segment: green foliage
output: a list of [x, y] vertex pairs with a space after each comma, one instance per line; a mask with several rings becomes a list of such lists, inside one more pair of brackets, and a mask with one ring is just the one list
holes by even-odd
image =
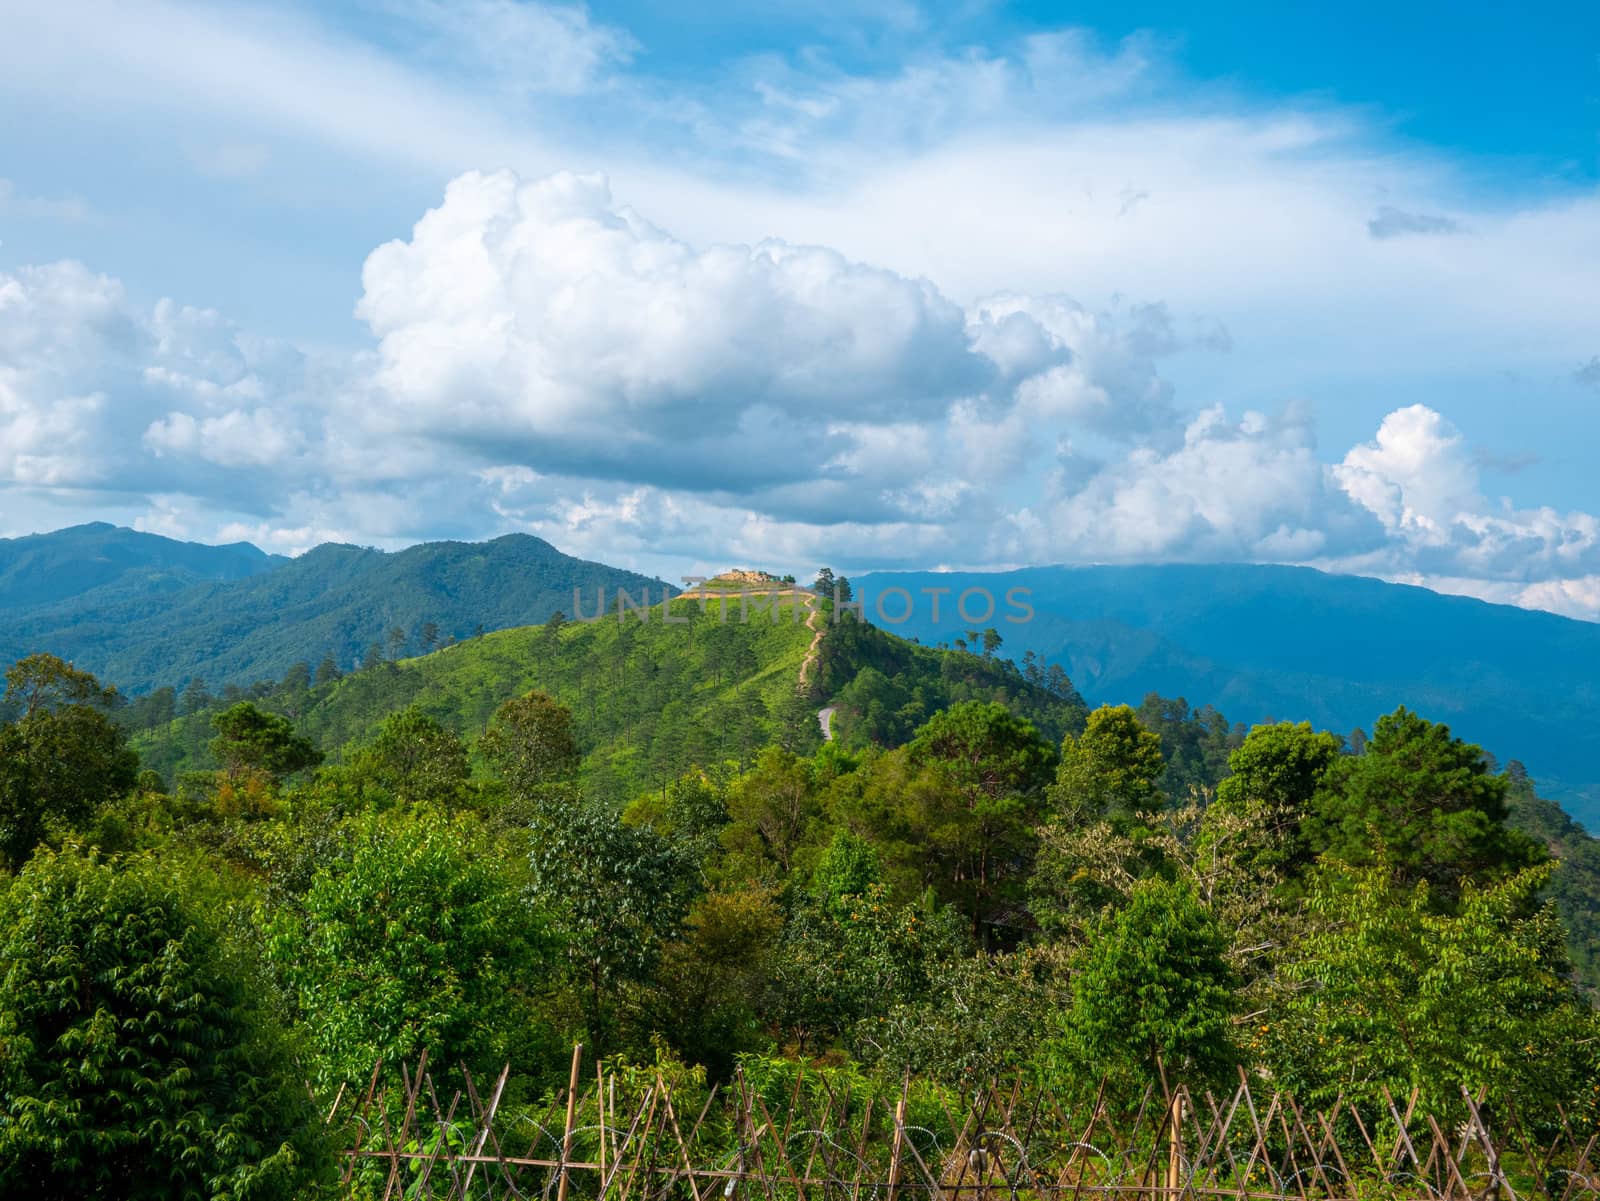
[[53, 654], [41, 653], [31, 655], [14, 663], [5, 672], [6, 688], [3, 705], [21, 721], [75, 707], [86, 707], [104, 711], [113, 708], [119, 699], [115, 689], [103, 687], [92, 674], [78, 669]]
[[894, 1004], [883, 1017], [862, 1022], [856, 1033], [861, 1058], [893, 1077], [909, 1072], [965, 1090], [1029, 1069], [1055, 1013], [1070, 1003], [1061, 958], [1033, 947], [1016, 953], [940, 959], [934, 966], [925, 997]]
[[1559, 924], [1551, 908], [1533, 903], [1550, 869], [1529, 868], [1488, 886], [1464, 885], [1454, 915], [1436, 912], [1426, 883], [1410, 886], [1381, 860], [1371, 867], [1355, 869], [1330, 864], [1317, 883], [1311, 904], [1323, 923], [1292, 952], [1284, 973], [1289, 987], [1275, 1019], [1257, 1028], [1255, 1041], [1280, 1078], [1302, 1098], [1326, 1105], [1339, 1095], [1371, 1107], [1381, 1104], [1381, 1087], [1398, 1096], [1418, 1087], [1424, 1112], [1447, 1115], [1459, 1109], [1461, 1089], [1489, 1088], [1497, 1097], [1514, 1097], [1520, 1113], [1545, 1117], [1581, 1098], [1600, 1066], [1596, 1016], [1577, 999], [1567, 978]]
[[1051, 822], [1040, 831], [1034, 867], [1027, 882], [1029, 910], [1044, 937], [1074, 944], [1082, 943], [1096, 920], [1107, 909], [1124, 903], [1136, 882], [1154, 875], [1173, 875], [1179, 843], [1159, 824], [1160, 818], [1153, 814], [1149, 824], [1117, 824], [1104, 820], [1085, 821], [1068, 818]]
[[1465, 881], [1486, 881], [1543, 859], [1542, 851], [1529, 839], [1504, 825], [1506, 781], [1491, 773], [1481, 748], [1451, 736], [1448, 726], [1432, 723], [1403, 708], [1379, 719], [1363, 755], [1342, 758], [1314, 802], [1314, 813], [1305, 826], [1315, 850], [1356, 866], [1375, 862], [1381, 852], [1405, 882], [1429, 882], [1434, 900], [1449, 905]]
[[236, 704], [211, 719], [218, 736], [211, 743], [211, 753], [229, 776], [236, 776], [248, 772], [258, 772], [276, 781], [321, 762], [322, 754], [309, 740], [297, 734], [292, 723], [282, 716], [263, 711], [251, 702], [246, 701]]
[[1028, 678], [1009, 660], [916, 645], [862, 621], [845, 620], [828, 627], [813, 676], [814, 696], [835, 698], [837, 738], [854, 749], [872, 742], [893, 746], [910, 740], [917, 729], [937, 712], [966, 701], [996, 702], [1031, 722], [1052, 743], [1067, 732], [1081, 728], [1087, 707], [1062, 672]]
[[5, 705], [19, 716], [13, 723], [0, 727], [0, 866], [19, 867], [47, 834], [81, 827], [100, 804], [117, 799], [133, 787], [139, 770], [138, 756], [127, 747], [124, 734], [104, 712], [115, 699], [115, 691], [101, 688], [95, 678], [50, 655], [35, 655], [16, 663], [6, 674]]
[[559, 800], [575, 782], [581, 757], [574, 731], [571, 711], [543, 692], [533, 691], [500, 705], [480, 743], [480, 751], [515, 797], [525, 801]]
[[1121, 826], [1136, 822], [1142, 814], [1163, 804], [1164, 799], [1158, 785], [1166, 769], [1159, 736], [1145, 729], [1130, 706], [1103, 706], [1089, 714], [1083, 733], [1065, 737], [1056, 779], [1049, 793], [1050, 804], [1060, 813], [1076, 820], [1105, 818]]
[[1136, 711], [1140, 724], [1159, 738], [1166, 767], [1159, 785], [1169, 804], [1178, 805], [1191, 802], [1210, 793], [1229, 772], [1229, 756], [1244, 742], [1245, 730], [1242, 725], [1230, 725], [1221, 713], [1210, 704], [1193, 711], [1184, 697], [1165, 698], [1153, 692], [1146, 695]]
[[1592, 992], [1600, 986], [1600, 841], [1591, 836], [1554, 802], [1538, 796], [1522, 765], [1513, 759], [1505, 773], [1508, 784], [1508, 824], [1548, 847], [1556, 861], [1546, 893], [1555, 905], [1568, 936], [1567, 945], [1577, 978]]
[[1037, 792], [1048, 779], [1055, 755], [1028, 720], [1016, 717], [1000, 703], [971, 701], [954, 705], [936, 714], [919, 730], [909, 749], [914, 762], [937, 762], [950, 780], [974, 805], [980, 800]]
[[696, 901], [685, 918], [680, 936], [663, 947], [655, 977], [652, 1021], [690, 1061], [706, 1065], [719, 1076], [727, 1076], [740, 1053], [761, 1049], [769, 1044], [760, 1009], [773, 970], [773, 960], [784, 923], [784, 913], [771, 893], [759, 887], [712, 891]]
[[1212, 915], [1189, 886], [1155, 878], [1134, 885], [1126, 905], [1107, 914], [1097, 924], [1074, 966], [1071, 1006], [1060, 1019], [1055, 1045], [1056, 1068], [1068, 1088], [1104, 1078], [1125, 1098], [1136, 1099], [1147, 1083], [1160, 1078], [1210, 1086], [1225, 1077], [1239, 1060], [1230, 1036], [1236, 979], [1226, 960], [1227, 941]]
[[353, 758], [352, 768], [367, 776], [394, 798], [445, 806], [461, 801], [468, 791], [471, 771], [466, 748], [459, 736], [413, 705], [384, 719], [374, 739]]
[[646, 825], [682, 849], [692, 862], [704, 869], [718, 852], [724, 830], [730, 819], [725, 789], [702, 770], [694, 770], [678, 778], [658, 792], [647, 793], [630, 804], [623, 815], [624, 822], [633, 825]]
[[883, 867], [881, 857], [871, 843], [847, 829], [841, 829], [836, 832], [817, 865], [813, 877], [812, 890], [826, 904], [836, 907], [849, 905], [850, 899], [866, 895], [872, 887], [882, 883]]
[[469, 816], [450, 817], [421, 808], [359, 818], [347, 831], [337, 857], [318, 868], [300, 905], [280, 911], [271, 931], [269, 955], [292, 994], [311, 1047], [313, 1078], [327, 1090], [365, 1079], [380, 1056], [390, 1064], [415, 1060], [425, 1048], [437, 1062], [465, 1062], [476, 1072], [494, 1073], [508, 1060], [525, 1072], [539, 1068], [551, 1049], [532, 993], [553, 955], [540, 915], [523, 901], [514, 868], [493, 852]]
[[[1313, 732], [1309, 723], [1277, 723], [1255, 727], [1228, 760], [1233, 774], [1219, 782], [1202, 843], [1226, 837], [1234, 842], [1226, 852], [1260, 871], [1296, 876], [1308, 866], [1313, 856], [1303, 829], [1314, 800], [1340, 756], [1339, 740], [1332, 734]], [[1241, 832], [1248, 832], [1248, 845], [1237, 844]]]
[[873, 884], [863, 894], [839, 898], [796, 892], [772, 973], [770, 1015], [779, 1030], [801, 1048], [814, 1049], [848, 1037], [862, 1020], [883, 1018], [895, 1004], [913, 1003], [926, 998], [939, 964], [961, 955], [970, 943], [957, 916], [945, 907], [896, 904], [882, 885]]
[[282, 1024], [255, 969], [228, 941], [208, 896], [216, 890], [205, 877], [156, 859], [138, 859], [116, 867], [70, 852], [38, 854], [0, 897], [0, 1151], [0, 1190], [9, 1195], [140, 1198], [297, 1198], [323, 1167], [319, 1118], [296, 1076]]
[[584, 995], [584, 1020], [593, 1046], [605, 1053], [615, 1032], [615, 990], [648, 980], [665, 941], [675, 936], [694, 889], [693, 864], [683, 850], [647, 826], [628, 826], [593, 804], [581, 804], [542, 814], [533, 831], [529, 896], [549, 915]]
[[982, 939], [1020, 900], [1022, 879], [1032, 851], [1034, 830], [1043, 811], [1043, 788], [1053, 765], [1053, 751], [1028, 721], [1015, 717], [999, 703], [970, 701], [936, 713], [908, 747], [908, 762], [923, 771], [922, 786], [907, 795], [919, 803], [912, 823], [921, 828], [924, 849], [949, 887], [945, 893], [968, 913], [974, 933]]
[[813, 761], [802, 759], [775, 746], [760, 753], [754, 768], [731, 785], [728, 800], [729, 824], [723, 835], [724, 845], [739, 858], [739, 868], [756, 877], [767, 876], [761, 865], [768, 862], [784, 875], [795, 869], [801, 850], [814, 840], [823, 812]]

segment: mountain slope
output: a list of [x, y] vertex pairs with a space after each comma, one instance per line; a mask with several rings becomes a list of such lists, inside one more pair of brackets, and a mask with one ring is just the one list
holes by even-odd
[[90, 523], [49, 533], [0, 540], [0, 613], [13, 614], [72, 604], [110, 604], [123, 599], [174, 593], [203, 582], [241, 579], [270, 570], [287, 561], [246, 543], [214, 546], [180, 541], [101, 523]]
[[326, 655], [347, 669], [396, 627], [405, 633], [407, 646], [421, 649], [420, 630], [432, 622], [441, 640], [469, 638], [477, 631], [541, 622], [556, 610], [571, 611], [576, 588], [592, 611], [597, 587], [610, 598], [621, 587], [635, 596], [645, 587], [658, 600], [664, 585], [637, 574], [566, 556], [539, 538], [512, 534], [486, 543], [431, 542], [393, 553], [330, 543], [248, 578], [191, 585], [180, 592], [118, 597], [95, 604], [93, 594], [19, 611], [0, 633], [0, 662], [38, 651], [54, 652], [133, 693], [199, 676], [212, 685], [280, 677], [297, 661], [315, 665]]
[[[872, 619], [884, 588], [903, 587], [915, 602], [909, 620], [886, 628], [933, 643], [963, 637], [968, 626], [994, 626], [1005, 639], [1004, 654], [1034, 653], [1062, 665], [1092, 702], [1136, 702], [1149, 691], [1212, 703], [1234, 720], [1294, 719], [1337, 730], [1370, 729], [1375, 718], [1403, 703], [1503, 757], [1523, 760], [1541, 788], [1591, 828], [1600, 829], [1600, 726], [1592, 718], [1600, 704], [1600, 625], [1372, 580], [1288, 567], [1184, 565], [1145, 567], [1044, 567], [1004, 573], [879, 573], [857, 580]], [[955, 597], [971, 587], [988, 589], [999, 604], [988, 621], [964, 622], [954, 613]], [[1033, 619], [1008, 623], [1004, 595], [1009, 588], [1029, 588]], [[925, 588], [949, 588], [937, 623]], [[882, 598], [890, 617], [906, 609], [903, 597]], [[974, 595], [967, 611], [979, 614], [985, 603]]]
[[[827, 628], [818, 678], [802, 691], [801, 671], [815, 634], [784, 605], [778, 620], [741, 621], [734, 606], [726, 623], [691, 600], [672, 603], [675, 624], [663, 624], [659, 604], [645, 623], [634, 617], [505, 629], [418, 658], [374, 665], [334, 683], [293, 694], [281, 690], [260, 702], [288, 713], [335, 760], [368, 739], [385, 716], [412, 703], [469, 738], [481, 733], [500, 702], [539, 687], [571, 708], [584, 761], [584, 782], [587, 795], [622, 801], [695, 767], [733, 762], [746, 765], [760, 748], [777, 741], [798, 751], [819, 743], [818, 709], [862, 676], [892, 674], [904, 691], [917, 693], [926, 714], [962, 699], [998, 700], [1033, 720], [1053, 742], [1082, 717], [1082, 701], [1024, 680], [1008, 662], [914, 646], [867, 626]], [[169, 777], [186, 768], [210, 766], [205, 747], [212, 735], [208, 713], [198, 713], [140, 733], [135, 741], [146, 765]]]

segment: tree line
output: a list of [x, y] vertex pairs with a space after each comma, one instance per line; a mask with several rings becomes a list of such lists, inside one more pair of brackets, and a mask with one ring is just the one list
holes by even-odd
[[305, 722], [246, 698], [207, 713], [209, 766], [170, 784], [131, 749], [114, 691], [57, 659], [35, 655], [9, 670], [0, 740], [0, 1095], [0, 1184], [106, 1195], [303, 1196], [330, 1185], [330, 1154], [311, 1098], [365, 1085], [377, 1060], [390, 1072], [421, 1054], [492, 1077], [510, 1062], [504, 1112], [534, 1107], [562, 1086], [573, 1041], [614, 1063], [723, 1080], [738, 1066], [806, 1063], [818, 1072], [916, 1080], [954, 1093], [1011, 1072], [1058, 1092], [1134, 1104], [1153, 1078], [1222, 1089], [1241, 1069], [1311, 1103], [1376, 1114], [1386, 1088], [1445, 1116], [1459, 1111], [1463, 1088], [1515, 1099], [1520, 1121], [1600, 1117], [1600, 1024], [1572, 969], [1545, 844], [1509, 823], [1527, 776], [1403, 707], [1358, 741], [1288, 722], [1241, 729], [1178, 700], [1094, 709], [1050, 732], [996, 699], [944, 697], [912, 668], [952, 658], [842, 625], [824, 641], [818, 687], [853, 698], [853, 735], [711, 756], [620, 797], [590, 791], [584, 713], [567, 698], [537, 687], [496, 703], [474, 736], [406, 704], [332, 758]]

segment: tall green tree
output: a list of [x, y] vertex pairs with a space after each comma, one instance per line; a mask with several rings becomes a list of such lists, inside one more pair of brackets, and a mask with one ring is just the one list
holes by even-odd
[[18, 662], [6, 672], [5, 705], [20, 715], [16, 721], [0, 728], [0, 863], [14, 869], [22, 864], [51, 829], [69, 830], [85, 823], [100, 804], [115, 800], [133, 788], [140, 768], [137, 755], [127, 746], [124, 731], [109, 718], [107, 710], [115, 698], [114, 690], [102, 688], [92, 675], [76, 670], [53, 655], [34, 655]]
[[252, 702], [242, 701], [215, 715], [211, 721], [218, 734], [210, 744], [211, 752], [228, 776], [235, 777], [248, 772], [260, 773], [276, 781], [322, 762], [321, 752], [306, 738], [296, 733], [292, 722], [280, 715], [263, 711]]
[[496, 710], [490, 725], [479, 743], [479, 749], [514, 796], [528, 803], [568, 799], [576, 782], [581, 756], [571, 711], [544, 692], [534, 691], [507, 701]]
[[1226, 960], [1227, 942], [1212, 915], [1189, 886], [1156, 877], [1136, 883], [1125, 906], [1108, 912], [1094, 927], [1074, 966], [1071, 1006], [1062, 1015], [1052, 1053], [1057, 1071], [1079, 1087], [1106, 1077], [1122, 1097], [1136, 1099], [1149, 1083], [1182, 1081], [1198, 1088], [1225, 1079], [1239, 1059], [1230, 1034], [1236, 979]]
[[372, 741], [357, 754], [352, 767], [371, 776], [383, 788], [397, 799], [442, 804], [458, 803], [465, 794], [471, 774], [467, 751], [460, 737], [412, 705], [385, 718]]
[[291, 992], [311, 1045], [315, 1078], [329, 1088], [368, 1077], [376, 1061], [413, 1062], [425, 1048], [437, 1062], [466, 1062], [474, 1071], [495, 1072], [508, 1061], [525, 1071], [540, 1064], [551, 1047], [534, 994], [551, 963], [551, 943], [541, 914], [524, 902], [519, 873], [498, 855], [471, 818], [423, 809], [367, 815], [348, 828], [345, 845], [317, 870], [301, 903], [276, 916], [269, 941], [270, 955]]
[[924, 770], [929, 787], [908, 795], [922, 799], [920, 822], [925, 827], [929, 855], [942, 864], [952, 891], [972, 920], [975, 937], [985, 938], [989, 927], [1019, 905], [1021, 881], [1032, 853], [1034, 834], [1043, 812], [1043, 790], [1055, 761], [1053, 751], [1028, 720], [1016, 717], [999, 703], [968, 701], [938, 712], [922, 727], [908, 747], [910, 763]]
[[1164, 804], [1159, 782], [1165, 769], [1159, 736], [1144, 728], [1131, 706], [1103, 706], [1090, 714], [1083, 733], [1064, 737], [1059, 768], [1048, 796], [1054, 810], [1070, 822], [1105, 818], [1120, 826], [1137, 821], [1140, 814]]
[[532, 836], [530, 899], [551, 918], [553, 929], [562, 943], [581, 997], [590, 1045], [603, 1053], [610, 1048], [616, 1031], [615, 1014], [619, 991], [648, 981], [665, 942], [675, 937], [697, 886], [694, 863], [686, 851], [647, 826], [625, 826], [610, 813], [588, 803], [541, 815]]
[[0, 896], [0, 1190], [7, 1196], [268, 1199], [301, 1197], [329, 1165], [319, 1144], [321, 1118], [300, 1082], [282, 1019], [258, 970], [229, 938], [214, 901], [215, 888], [203, 875], [152, 859], [138, 858], [115, 867], [70, 851], [37, 855]]
[[1428, 882], [1435, 902], [1451, 905], [1465, 881], [1489, 881], [1544, 859], [1543, 851], [1527, 837], [1505, 825], [1507, 781], [1493, 774], [1481, 748], [1452, 736], [1447, 726], [1430, 722], [1403, 707], [1379, 719], [1363, 755], [1339, 758], [1319, 794], [1304, 828], [1313, 850], [1354, 865], [1372, 864], [1382, 857], [1405, 883]]
[[654, 986], [648, 999], [655, 1023], [687, 1059], [701, 1063], [725, 1078], [732, 1073], [739, 1052], [764, 1048], [766, 1041], [759, 1010], [769, 986], [775, 952], [783, 924], [783, 913], [772, 894], [761, 887], [713, 891], [699, 898], [688, 911], [679, 937], [665, 945], [653, 976]]
[[851, 1038], [859, 1023], [883, 1018], [897, 1004], [914, 1004], [926, 1000], [940, 965], [969, 952], [971, 945], [962, 916], [944, 905], [896, 904], [882, 884], [868, 883], [862, 892], [833, 895], [807, 890], [795, 894], [774, 961], [767, 1015], [786, 1039], [811, 1050]]
[[1580, 1102], [1600, 1069], [1600, 1025], [1568, 981], [1562, 929], [1551, 907], [1537, 905], [1536, 896], [1548, 879], [1549, 867], [1529, 868], [1482, 888], [1466, 883], [1455, 913], [1441, 913], [1430, 903], [1428, 884], [1409, 885], [1383, 860], [1369, 867], [1352, 869], [1332, 862], [1318, 880], [1311, 905], [1321, 924], [1287, 956], [1281, 1002], [1255, 1032], [1257, 1046], [1279, 1080], [1303, 1098], [1326, 1105], [1338, 1095], [1376, 1110], [1383, 1086], [1398, 1097], [1419, 1088], [1422, 1111], [1443, 1115], [1459, 1112], [1462, 1087], [1512, 1100], [1524, 1116], [1554, 1116], [1555, 1106]]
[[1340, 755], [1339, 739], [1328, 732], [1314, 732], [1309, 723], [1278, 723], [1255, 727], [1228, 760], [1232, 774], [1221, 781], [1201, 834], [1202, 846], [1213, 847], [1245, 865], [1295, 878], [1310, 865], [1314, 857], [1304, 827], [1314, 802]]
[[761, 875], [760, 862], [768, 859], [785, 875], [795, 867], [798, 853], [814, 835], [822, 813], [821, 800], [814, 776], [812, 763], [776, 746], [761, 751], [753, 768], [730, 787], [728, 794], [729, 825], [723, 835], [724, 843], [752, 874]]
[[5, 705], [23, 721], [74, 706], [85, 706], [103, 711], [113, 708], [118, 699], [116, 689], [103, 686], [91, 673], [79, 670], [53, 654], [39, 653], [20, 659], [6, 671]]

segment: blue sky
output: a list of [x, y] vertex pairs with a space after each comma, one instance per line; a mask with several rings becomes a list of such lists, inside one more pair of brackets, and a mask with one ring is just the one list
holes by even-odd
[[743, 562], [856, 567], [1229, 559], [1303, 562], [1600, 618], [1600, 503], [1591, 466], [1600, 422], [1600, 18], [1595, 6], [986, 4], [566, 5], [503, 0], [373, 0], [352, 4], [0, 3], [0, 536], [100, 517], [203, 540], [245, 537], [290, 552], [329, 537], [383, 545], [529, 529], [574, 552], [669, 573]]

